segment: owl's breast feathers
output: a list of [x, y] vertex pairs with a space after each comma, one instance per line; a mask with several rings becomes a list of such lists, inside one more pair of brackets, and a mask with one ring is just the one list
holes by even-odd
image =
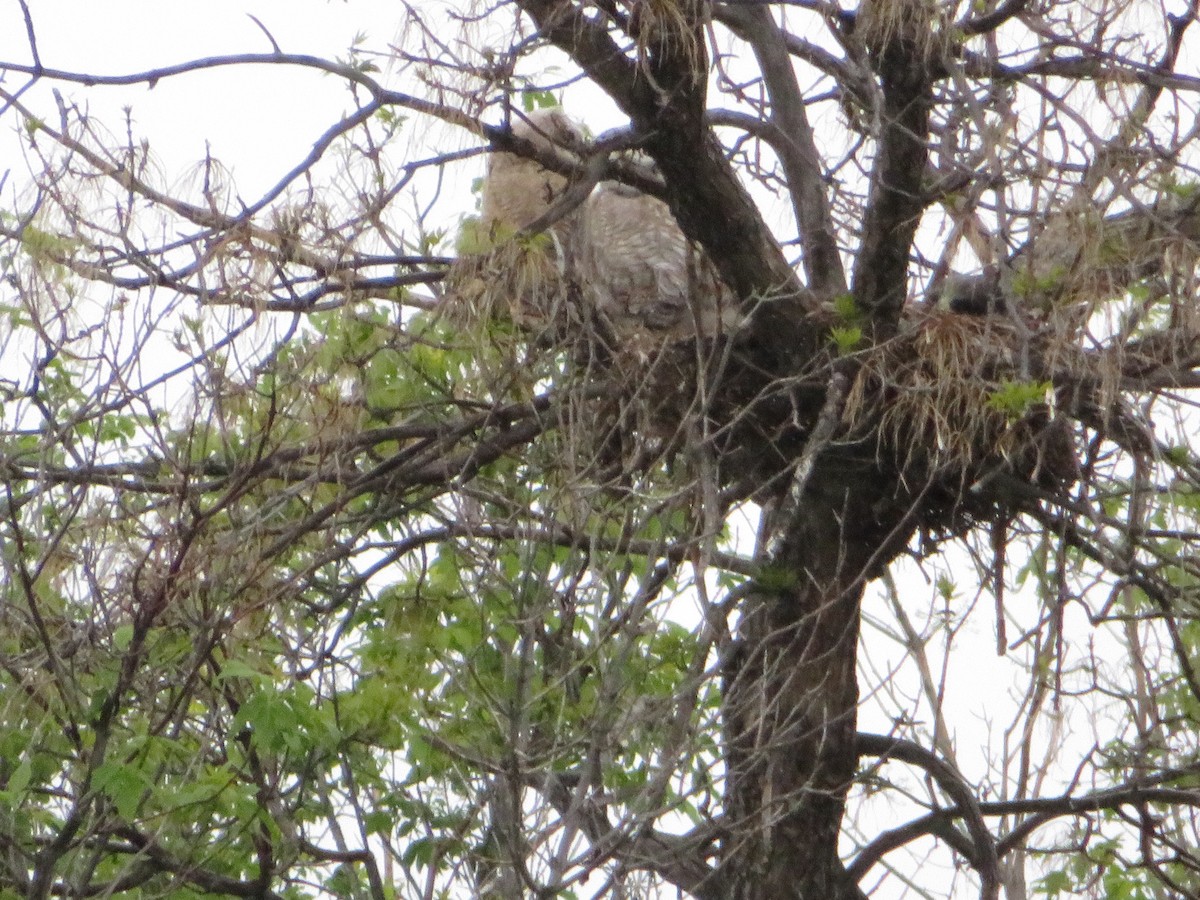
[[[562, 196], [568, 185], [568, 178], [544, 166], [536, 160], [508, 152], [496, 152], [489, 156], [487, 173], [482, 190], [482, 219], [491, 229], [511, 235], [531, 225]], [[513, 136], [530, 142], [541, 149], [551, 149], [582, 144], [582, 131], [558, 107], [535, 111], [512, 125]]]
[[731, 299], [711, 264], [688, 242], [665, 202], [615, 182], [603, 182], [592, 195], [581, 213], [579, 262], [582, 281], [597, 310], [620, 323], [638, 324], [657, 332], [676, 332], [680, 338], [696, 335], [713, 336], [722, 328], [722, 306], [732, 307]]
[[[639, 344], [715, 336], [732, 328], [736, 319], [735, 303], [710, 261], [687, 240], [665, 202], [615, 181], [602, 182], [582, 204], [547, 229], [554, 241], [546, 243], [544, 252], [557, 254], [565, 275], [578, 284], [585, 305], [620, 334]], [[540, 219], [569, 188], [569, 179], [533, 160], [506, 151], [491, 154], [482, 197], [482, 220], [497, 240], [513, 235]], [[513, 134], [544, 147], [581, 147], [581, 130], [559, 109], [537, 111], [513, 126]]]

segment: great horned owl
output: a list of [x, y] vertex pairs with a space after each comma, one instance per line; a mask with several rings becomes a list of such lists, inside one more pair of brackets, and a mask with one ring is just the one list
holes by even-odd
[[[713, 337], [732, 326], [734, 307], [731, 296], [707, 258], [686, 239], [665, 202], [618, 182], [605, 180], [580, 206], [548, 226], [563, 277], [578, 286], [585, 318], [599, 319], [618, 340], [618, 347], [645, 357], [652, 347], [699, 337]], [[568, 179], [533, 160], [501, 151], [491, 155], [483, 188], [482, 219], [494, 235], [519, 232], [538, 220], [560, 200], [569, 187]], [[513, 125], [513, 133], [545, 147], [582, 147], [582, 130], [558, 108], [536, 111]]]
[[[546, 148], [565, 148], [581, 155], [577, 178], [567, 178], [533, 160], [505, 152], [492, 153], [483, 187], [482, 224], [493, 240], [493, 249], [479, 258], [473, 283], [484, 286], [479, 296], [503, 297], [516, 324], [537, 342], [569, 351], [563, 356], [575, 373], [602, 373], [616, 389], [600, 397], [581, 398], [567, 413], [572, 426], [564, 429], [586, 453], [572, 460], [604, 470], [633, 471], [676, 452], [702, 413], [705, 352], [698, 352], [697, 339], [713, 339], [733, 330], [736, 304], [707, 256], [686, 238], [665, 202], [618, 181], [602, 181], [580, 202], [600, 168], [600, 157], [588, 157], [580, 129], [560, 109], [538, 111], [514, 124], [513, 133]], [[630, 153], [623, 162], [654, 176], [653, 164]], [[544, 235], [525, 236], [535, 222], [545, 229]], [[491, 301], [475, 304], [485, 314], [497, 306]]]
[[[469, 321], [490, 320], [503, 312], [525, 332], [548, 335], [556, 341], [578, 329], [582, 320], [574, 298], [578, 293], [568, 272], [578, 210], [569, 211], [538, 234], [523, 234], [554, 207], [568, 187], [568, 178], [532, 159], [510, 152], [490, 153], [482, 191], [481, 219], [465, 222], [460, 239], [460, 256], [447, 275], [445, 284], [449, 313]], [[581, 146], [583, 134], [559, 108], [539, 110], [514, 120], [511, 132], [543, 149]]]
[[714, 337], [730, 325], [729, 315], [734, 309], [732, 298], [710, 262], [684, 235], [666, 203], [619, 182], [602, 182], [585, 205], [580, 216], [578, 255], [584, 293], [596, 312], [610, 321], [617, 332], [635, 331], [642, 339], [683, 340], [697, 336]]
[[[568, 185], [567, 178], [531, 159], [507, 152], [498, 152], [490, 155], [482, 192], [482, 219], [497, 237], [511, 235], [531, 225], [561, 198]], [[512, 134], [545, 149], [582, 144], [582, 132], [559, 107], [535, 111], [513, 123]], [[552, 231], [563, 232], [564, 222], [552, 224]]]

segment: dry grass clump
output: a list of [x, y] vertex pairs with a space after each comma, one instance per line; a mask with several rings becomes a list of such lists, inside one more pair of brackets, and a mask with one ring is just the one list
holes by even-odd
[[867, 47], [878, 50], [898, 42], [919, 57], [913, 61], [933, 59], [944, 54], [949, 49], [953, 31], [948, 27], [953, 8], [947, 8], [936, 0], [864, 0], [857, 13], [856, 30]]
[[699, 79], [707, 69], [701, 26], [705, 19], [704, 7], [695, 0], [628, 0], [627, 5], [629, 10], [628, 33], [635, 39], [638, 62], [648, 71], [647, 63], [650, 58], [672, 55], [681, 56]]
[[444, 309], [450, 320], [468, 329], [482, 323], [508, 320], [523, 331], [540, 332], [555, 324], [560, 326], [578, 319], [577, 304], [572, 302], [572, 285], [564, 273], [551, 238], [544, 234], [531, 237], [512, 237], [476, 252], [462, 253], [451, 266], [444, 283]]
[[979, 495], [999, 472], [1047, 489], [1071, 484], [1077, 476], [1075, 438], [1066, 420], [1057, 416], [1054, 388], [1029, 376], [1030, 363], [1053, 351], [1045, 334], [1032, 337], [1015, 323], [998, 316], [977, 317], [926, 309], [911, 313], [904, 331], [866, 356], [852, 387], [844, 415], [852, 433], [874, 434], [879, 462], [895, 469], [910, 492], [938, 486], [949, 496]]

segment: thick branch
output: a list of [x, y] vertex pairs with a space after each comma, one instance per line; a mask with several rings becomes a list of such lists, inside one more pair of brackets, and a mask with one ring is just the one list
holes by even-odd
[[241, 881], [197, 866], [191, 861], [178, 858], [151, 839], [132, 827], [122, 827], [119, 833], [138, 849], [138, 853], [148, 858], [163, 870], [174, 874], [185, 882], [206, 892], [235, 897], [260, 898], [264, 900], [279, 900], [280, 895], [257, 881]]
[[647, 829], [631, 834], [629, 828], [617, 828], [612, 825], [603, 804], [588, 797], [579, 796], [578, 787], [584, 782], [581, 777], [568, 774], [547, 773], [528, 779], [529, 785], [542, 793], [564, 819], [569, 817], [578, 823], [597, 852], [619, 858], [628, 868], [653, 871], [670, 883], [700, 900], [718, 900], [719, 896], [711, 869], [705, 861], [705, 848], [713, 842], [712, 828], [700, 827], [685, 835], [674, 835]]
[[804, 253], [804, 264], [809, 285], [819, 296], [828, 298], [845, 292], [847, 287], [838, 249], [822, 167], [813, 131], [808, 121], [804, 101], [792, 67], [785, 37], [766, 6], [731, 6], [723, 8], [720, 18], [753, 47], [771, 100], [771, 120], [782, 134], [782, 139], [774, 144], [790, 186], [790, 195]]
[[1018, 823], [994, 848], [999, 859], [1019, 849], [1037, 829], [1058, 819], [1070, 816], [1082, 816], [1126, 806], [1153, 803], [1176, 806], [1200, 807], [1200, 794], [1193, 790], [1135, 786], [1115, 788], [1083, 796], [973, 803], [970, 810], [957, 806], [936, 810], [897, 828], [886, 831], [861, 852], [848, 869], [857, 880], [863, 878], [869, 869], [886, 854], [922, 837], [933, 836], [943, 840], [970, 861], [975, 848], [952, 824], [961, 817], [970, 818], [977, 814], [990, 817], [1011, 816], [1027, 813], [1032, 815]]
[[[987, 827], [978, 801], [972, 788], [955, 768], [930, 751], [911, 741], [884, 735], [860, 733], [856, 736], [859, 755], [878, 755], [881, 762], [894, 759], [920, 766], [934, 778], [945, 793], [957, 802], [960, 817], [964, 819], [970, 836], [970, 844], [957, 847], [980, 874], [982, 884], [981, 897], [997, 897], [1000, 884], [999, 858], [996, 841]], [[860, 880], [869, 868], [889, 850], [900, 845], [889, 839], [892, 833], [888, 832], [866, 847], [848, 869], [854, 880]], [[943, 838], [947, 836], [944, 828], [937, 833]]]
[[888, 35], [886, 44], [876, 52], [883, 92], [882, 120], [874, 169], [872, 173], [862, 235], [853, 278], [853, 292], [857, 305], [887, 332], [895, 323], [906, 300], [909, 256], [920, 217], [927, 202], [922, 186], [928, 158], [927, 141], [932, 96], [924, 42], [934, 39], [926, 34], [914, 34], [921, 26], [909, 24]]

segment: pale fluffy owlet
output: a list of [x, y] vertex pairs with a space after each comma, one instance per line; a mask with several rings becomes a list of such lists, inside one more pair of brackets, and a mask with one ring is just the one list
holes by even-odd
[[[625, 348], [644, 356], [654, 347], [699, 336], [712, 337], [728, 330], [735, 318], [732, 298], [710, 262], [685, 237], [665, 202], [615, 181], [605, 181], [579, 207], [548, 227], [564, 277], [578, 285], [586, 312], [604, 321]], [[483, 188], [482, 219], [496, 237], [518, 232], [537, 220], [561, 198], [568, 186], [568, 179], [530, 159], [504, 152], [492, 154]], [[539, 110], [513, 125], [513, 133], [543, 146], [573, 147], [582, 144], [581, 129], [558, 108]], [[650, 173], [653, 166], [638, 160]]]
[[[472, 310], [474, 316], [490, 317], [503, 308], [523, 330], [565, 336], [579, 331], [582, 316], [572, 301], [571, 253], [578, 210], [568, 212], [539, 235], [520, 234], [552, 208], [568, 187], [568, 179], [534, 160], [513, 153], [497, 152], [490, 154], [482, 189], [481, 228], [472, 231], [471, 250], [462, 255], [447, 277], [447, 287], [458, 308]], [[580, 146], [583, 138], [575, 124], [558, 108], [537, 110], [522, 118], [513, 117], [512, 133], [543, 148]]]
[[[567, 186], [567, 179], [562, 175], [544, 167], [534, 160], [506, 152], [490, 154], [487, 173], [482, 190], [482, 220], [496, 232], [515, 233], [529, 226], [551, 207], [561, 197]], [[559, 107], [533, 111], [525, 119], [513, 119], [512, 134], [545, 148], [573, 146], [582, 143], [582, 133]]]

